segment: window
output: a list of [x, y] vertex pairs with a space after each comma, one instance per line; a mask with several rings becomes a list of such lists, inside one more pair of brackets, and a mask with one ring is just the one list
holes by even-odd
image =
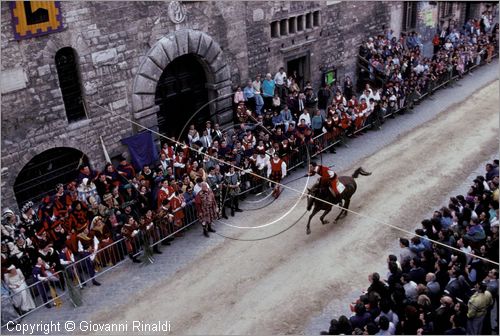
[[313, 14], [313, 26], [315, 27], [319, 27], [320, 25], [320, 13], [319, 11], [315, 11]]
[[277, 21], [271, 23], [271, 37], [274, 38], [279, 37], [279, 22]]
[[312, 13], [307, 13], [306, 16], [306, 29], [308, 29], [312, 28]]
[[299, 31], [299, 32], [304, 30], [304, 17], [305, 16], [301, 15], [297, 17], [297, 31]]
[[296, 17], [293, 17], [289, 19], [288, 25], [289, 33], [292, 34], [296, 33]]
[[280, 35], [283, 36], [288, 34], [288, 24], [287, 26], [288, 20], [286, 19], [284, 19], [280, 21]]
[[271, 29], [271, 38], [276, 38], [286, 36], [292, 36], [295, 34], [303, 32], [306, 29], [311, 29], [315, 28], [320, 27], [321, 21], [320, 11], [318, 9], [317, 11], [311, 12], [305, 14], [287, 18], [272, 22], [270, 23]]
[[439, 9], [438, 7], [439, 17], [441, 18], [451, 16], [453, 12], [453, 3], [451, 2], [439, 2]]
[[85, 108], [82, 95], [81, 82], [79, 74], [77, 60], [78, 56], [74, 49], [70, 47], [66, 47], [56, 51], [55, 60], [59, 81], [59, 85], [61, 90], [67, 118], [69, 123], [86, 118]]
[[417, 10], [418, 2], [406, 1], [405, 3], [404, 1], [403, 16], [403, 30], [407, 31], [411, 29], [415, 29], [416, 28], [417, 18]]

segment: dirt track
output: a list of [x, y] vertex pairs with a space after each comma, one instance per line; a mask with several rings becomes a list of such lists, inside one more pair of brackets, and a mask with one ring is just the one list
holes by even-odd
[[[171, 320], [172, 332], [186, 334], [269, 334], [300, 333], [310, 317], [318, 314], [325, 305], [346, 293], [366, 287], [368, 273], [383, 261], [387, 249], [402, 233], [350, 213], [347, 218], [336, 224], [321, 226], [317, 217], [311, 225], [312, 235], [305, 236], [306, 217], [288, 231], [271, 239], [252, 242], [228, 240], [163, 282], [156, 291], [131, 297], [131, 304], [119, 311], [97, 314], [92, 321], [120, 322], [126, 320]], [[403, 137], [398, 141], [356, 164], [374, 172], [372, 176], [358, 178], [358, 190], [352, 201], [352, 210], [380, 219], [411, 231], [429, 210], [440, 205], [442, 195], [465, 177], [482, 160], [498, 150], [498, 127], [499, 85], [497, 80], [473, 95], [467, 100], [440, 114], [437, 118]], [[276, 232], [288, 226], [304, 212], [306, 200], [302, 200], [298, 207], [288, 216], [273, 227], [261, 230], [236, 230], [218, 225], [217, 230], [234, 237], [253, 238]], [[252, 223], [263, 223], [276, 218], [295, 202], [297, 195], [287, 190], [280, 199], [258, 213], [253, 212]], [[339, 210], [334, 210], [327, 219], [332, 220]], [[304, 185], [299, 181], [292, 187], [301, 189]], [[355, 166], [348, 171], [340, 173], [350, 174]]]

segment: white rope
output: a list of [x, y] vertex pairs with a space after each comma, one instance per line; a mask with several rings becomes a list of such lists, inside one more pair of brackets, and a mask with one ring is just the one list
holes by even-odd
[[[324, 203], [367, 219], [372, 220], [378, 223], [412, 236], [416, 236], [422, 239], [425, 239], [433, 243], [455, 251], [461, 253], [474, 257], [495, 265], [499, 266], [499, 263], [491, 260], [459, 249], [429, 238], [419, 235], [415, 233], [391, 224], [385, 222], [379, 219], [343, 207], [312, 195], [308, 195], [305, 191], [301, 191], [284, 184], [275, 182], [263, 176], [261, 176], [252, 172], [247, 173], [269, 182], [271, 182], [279, 185], [286, 189], [288, 189], [300, 194], [301, 197], [305, 195], [306, 196], [315, 199]], [[193, 151], [197, 151], [196, 149], [164, 135], [123, 116], [91, 101], [90, 103], [123, 119], [133, 124], [151, 132], [159, 136], [177, 144], [183, 146], [185, 145]], [[219, 162], [233, 167], [237, 170], [241, 170], [243, 169], [225, 161], [207, 154], [203, 154], [208, 157]]]

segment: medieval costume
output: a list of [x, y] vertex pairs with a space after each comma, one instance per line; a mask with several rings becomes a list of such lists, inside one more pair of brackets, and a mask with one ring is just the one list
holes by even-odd
[[[231, 209], [231, 216], [234, 216], [235, 211], [240, 212], [243, 210], [239, 209], [238, 198], [240, 191], [240, 176], [238, 172], [236, 172], [233, 166], [231, 166], [229, 172], [226, 173], [224, 177], [225, 191], [224, 198], [229, 198], [229, 205]], [[225, 204], [221, 205], [225, 207]]]
[[275, 152], [272, 160], [270, 160], [270, 169], [267, 173], [267, 177], [271, 179], [274, 182], [276, 182], [274, 188], [273, 195], [276, 199], [280, 195], [281, 191], [280, 184], [281, 180], [286, 176], [287, 171], [286, 164], [279, 156], [277, 152]]
[[211, 226], [213, 221], [217, 219], [217, 211], [218, 213], [217, 203], [213, 192], [209, 188], [205, 181], [202, 185], [202, 190], [197, 194], [195, 198], [195, 202], [197, 210], [198, 217], [200, 221], [203, 228], [203, 233], [206, 237], [210, 237], [209, 236], [208, 232], [216, 232]]

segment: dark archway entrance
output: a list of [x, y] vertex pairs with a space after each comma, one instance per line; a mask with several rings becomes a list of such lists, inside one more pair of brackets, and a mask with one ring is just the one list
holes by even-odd
[[[167, 65], [158, 82], [155, 95], [155, 102], [161, 109], [157, 112], [159, 132], [168, 136], [172, 136], [179, 137], [184, 135], [179, 134], [188, 121], [197, 110], [208, 102], [208, 93], [206, 87], [206, 74], [204, 69], [201, 64], [201, 60], [194, 54], [186, 54], [175, 59]], [[207, 105], [190, 121], [198, 128], [206, 122], [210, 117], [210, 111]], [[187, 125], [185, 133], [189, 129]]]
[[77, 178], [80, 160], [88, 164], [88, 158], [80, 151], [73, 148], [63, 147], [58, 147], [47, 150], [33, 157], [23, 168], [17, 177], [14, 186], [14, 192], [18, 205], [22, 206], [27, 201], [37, 202], [46, 195], [54, 194], [56, 184], [61, 183], [65, 184]]

